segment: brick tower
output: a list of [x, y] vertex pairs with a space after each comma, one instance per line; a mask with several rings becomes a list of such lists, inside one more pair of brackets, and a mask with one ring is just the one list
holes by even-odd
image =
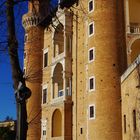
[[46, 4], [47, 2], [47, 0], [45, 4], [43, 4], [44, 1], [42, 0], [40, 4], [38, 0], [33, 1], [33, 3], [29, 2], [28, 7], [28, 13], [23, 16], [23, 25], [25, 29], [25, 40], [24, 65], [24, 69], [26, 81], [27, 86], [31, 89], [32, 94], [30, 98], [27, 102], [27, 110], [28, 120], [29, 126], [28, 124], [27, 140], [39, 140], [41, 136], [41, 101], [42, 85], [41, 87], [42, 79], [42, 66], [43, 60], [42, 56], [43, 42], [44, 31], [43, 27], [40, 27], [39, 24], [40, 24], [42, 15], [40, 15], [44, 13], [47, 11], [43, 11], [42, 13], [42, 5], [47, 7]]
[[[60, 0], [59, 7], [55, 12], [57, 17], [53, 17], [52, 24], [46, 29], [37, 25], [40, 23], [41, 17], [45, 18], [47, 14], [42, 0], [40, 4], [35, 1], [33, 6], [30, 2], [29, 5], [29, 11], [23, 18], [23, 22], [26, 32], [25, 52], [26, 56], [25, 61], [25, 75], [27, 79], [27, 85], [32, 91], [32, 95], [28, 102], [28, 114], [29, 122], [28, 140], [50, 139], [55, 140], [102, 140], [122, 140], [121, 119], [121, 102], [120, 77], [126, 66], [125, 55], [125, 45], [124, 8], [122, 0], [80, 0], [77, 2], [73, 0], [71, 1]], [[75, 3], [71, 8], [71, 2], [75, 2]], [[41, 94], [42, 96], [42, 103], [41, 100]]]
[[113, 1], [115, 0], [80, 0], [78, 6], [74, 10], [74, 14], [76, 17], [77, 22], [73, 22], [73, 84], [72, 95], [74, 104], [73, 109], [73, 139], [76, 140], [122, 140], [121, 131], [121, 105], [120, 76], [122, 72], [125, 68], [125, 42], [123, 8], [123, 1], [121, 0]]

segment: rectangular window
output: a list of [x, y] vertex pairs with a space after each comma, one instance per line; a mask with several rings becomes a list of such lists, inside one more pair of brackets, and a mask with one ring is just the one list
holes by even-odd
[[47, 88], [45, 89], [43, 89], [43, 95], [42, 98], [43, 96], [42, 102], [44, 105], [47, 101]]
[[46, 130], [43, 130], [43, 136], [46, 136]]
[[94, 23], [93, 22], [89, 24], [89, 30], [88, 28], [89, 32], [89, 37], [93, 35], [94, 33]]
[[93, 48], [92, 47], [89, 51], [88, 58], [89, 63], [90, 62], [94, 61], [95, 55], [95, 49]]
[[26, 57], [26, 52], [24, 52], [24, 60]]
[[28, 35], [26, 33], [24, 37], [24, 42], [26, 43], [28, 39]]
[[42, 136], [41, 140], [46, 140], [47, 134], [47, 120], [42, 120], [41, 127], [42, 125], [42, 131], [41, 129], [42, 133], [41, 136], [42, 134], [41, 138]]
[[124, 133], [126, 133], [126, 115], [124, 115]]
[[83, 134], [83, 128], [80, 128], [80, 134]]
[[90, 0], [88, 4], [88, 11], [91, 12], [94, 10], [94, 0]]
[[89, 119], [95, 119], [95, 105], [90, 105], [89, 108]]
[[136, 131], [136, 110], [133, 110], [133, 130]]
[[48, 65], [48, 53], [47, 51], [44, 55], [44, 67], [47, 67]]
[[95, 77], [93, 76], [89, 78], [89, 91], [91, 91], [95, 90]]

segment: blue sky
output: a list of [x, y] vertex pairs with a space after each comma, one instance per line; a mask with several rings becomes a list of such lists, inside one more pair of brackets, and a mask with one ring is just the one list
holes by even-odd
[[[1, 52], [0, 50], [0, 121], [5, 120], [6, 116], [9, 116], [13, 118], [14, 119], [16, 119], [16, 104], [14, 94], [12, 78], [11, 73], [11, 68], [8, 53], [7, 51]], [[19, 58], [21, 66], [22, 68], [23, 66], [23, 51], [24, 41], [23, 43], [24, 35], [24, 30], [22, 26], [21, 27], [22, 15], [27, 12], [27, 2], [22, 2], [24, 3], [21, 3], [16, 6], [15, 7], [15, 11], [16, 27], [16, 31], [18, 39], [19, 47]], [[4, 42], [3, 41], [7, 40], [7, 26], [6, 21], [5, 6], [0, 7], [0, 41], [0, 42]], [[58, 0], [52, 0], [52, 4], [55, 5], [56, 5]], [[6, 46], [6, 44], [0, 44], [0, 49]], [[1, 6], [1, 5], [5, 0], [0, 0], [0, 6]], [[1, 24], [1, 21], [5, 20], [4, 24]], [[1, 14], [4, 10], [4, 14], [1, 15]]]
[[[7, 117], [5, 116], [9, 116], [13, 118], [14, 119], [16, 119], [16, 107], [14, 94], [12, 78], [11, 72], [11, 68], [10, 64], [9, 57], [7, 50], [3, 52], [0, 51], [0, 121], [4, 120]], [[18, 37], [19, 47], [19, 58], [21, 66], [22, 68], [23, 66], [23, 48], [24, 30], [22, 26], [21, 27], [21, 22], [22, 14], [27, 12], [27, 3], [24, 2], [19, 5], [15, 6], [16, 28], [16, 33]], [[2, 42], [7, 40], [7, 32], [6, 15], [5, 13], [0, 16], [0, 22], [4, 20], [5, 21], [4, 24], [0, 24], [0, 42]], [[2, 10], [3, 11], [5, 12], [5, 7], [0, 7], [0, 14]], [[6, 46], [6, 44], [2, 44], [0, 43], [0, 47], [2, 48]], [[1, 0], [0, 2], [0, 6], [2, 2], [6, 0]]]
[[0, 55], [0, 76], [1, 74], [0, 79], [0, 120], [4, 120], [7, 115], [8, 117], [8, 115], [14, 118], [16, 118], [16, 109], [14, 96], [14, 92], [12, 86], [11, 70], [8, 59], [6, 55]]

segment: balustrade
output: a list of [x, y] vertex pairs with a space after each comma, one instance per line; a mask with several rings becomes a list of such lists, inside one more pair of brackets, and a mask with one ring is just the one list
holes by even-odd
[[133, 34], [140, 34], [140, 26], [130, 26], [132, 25], [128, 26], [127, 32]]

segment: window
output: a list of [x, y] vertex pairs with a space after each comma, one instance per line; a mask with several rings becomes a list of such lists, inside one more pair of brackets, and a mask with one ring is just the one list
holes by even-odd
[[24, 68], [23, 71], [24, 77], [26, 73], [26, 68]]
[[126, 115], [124, 115], [124, 133], [126, 133]]
[[88, 11], [91, 12], [94, 10], [94, 0], [90, 0], [88, 4]]
[[43, 136], [47, 135], [46, 134], [46, 130], [43, 130]]
[[80, 128], [80, 134], [83, 134], [83, 128]]
[[136, 110], [133, 110], [133, 130], [136, 131]]
[[95, 90], [95, 77], [93, 76], [89, 78], [89, 91], [91, 91]]
[[26, 57], [26, 52], [24, 52], [24, 60]]
[[44, 67], [47, 67], [48, 65], [48, 53], [47, 51], [44, 55]]
[[24, 37], [24, 42], [26, 43], [28, 39], [28, 35], [26, 33]]
[[47, 103], [47, 89], [48, 88], [44, 89], [43, 90], [42, 102], [43, 104]]
[[95, 105], [90, 105], [89, 108], [89, 119], [95, 119]]
[[42, 136], [41, 140], [46, 140], [47, 132], [47, 120], [44, 119], [44, 121], [43, 119], [41, 124], [42, 126]]
[[43, 66], [44, 68], [48, 66], [48, 48], [44, 49], [43, 55], [44, 53], [43, 58]]
[[94, 23], [93, 22], [89, 24], [89, 37], [93, 35], [94, 33]]
[[88, 61], [90, 62], [94, 61], [95, 55], [95, 50], [96, 49], [92, 48], [89, 50]]

